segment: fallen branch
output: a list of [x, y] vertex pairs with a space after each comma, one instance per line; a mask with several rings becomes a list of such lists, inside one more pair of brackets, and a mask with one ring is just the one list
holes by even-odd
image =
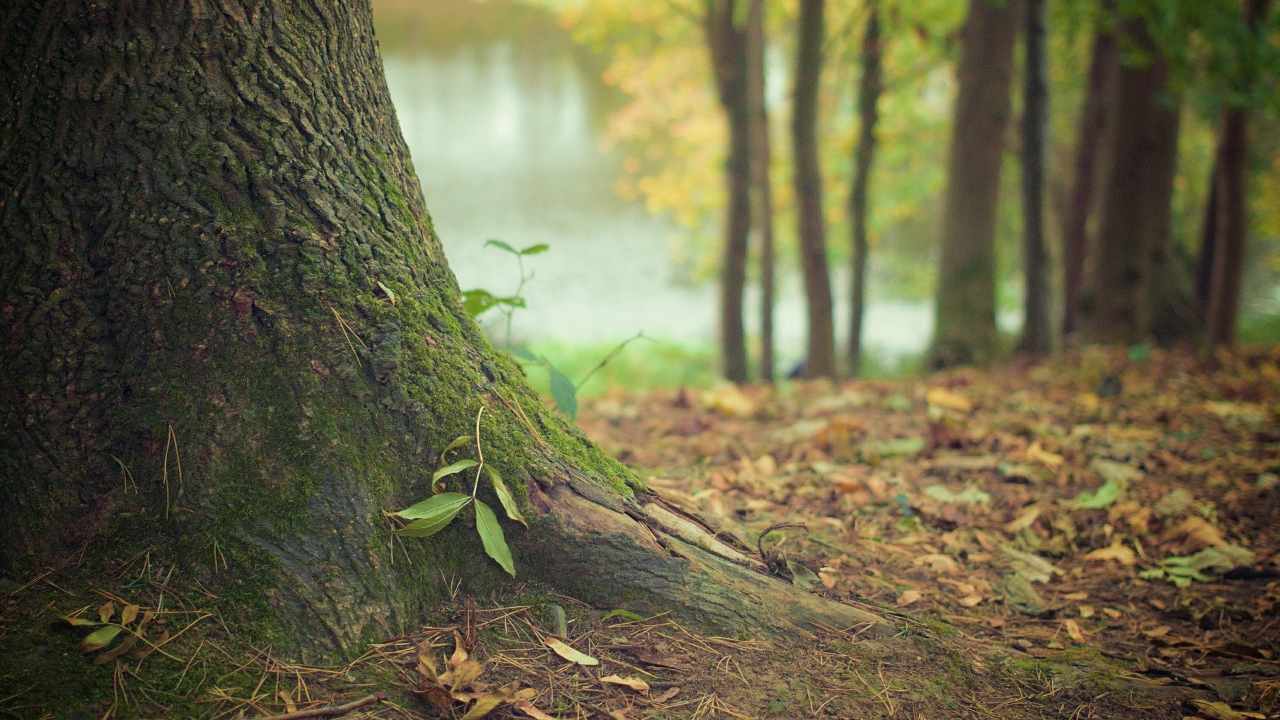
[[258, 720], [300, 720], [306, 718], [339, 717], [360, 708], [380, 702], [386, 698], [385, 693], [380, 692], [340, 705], [326, 706], [295, 711], [279, 715], [265, 716]]

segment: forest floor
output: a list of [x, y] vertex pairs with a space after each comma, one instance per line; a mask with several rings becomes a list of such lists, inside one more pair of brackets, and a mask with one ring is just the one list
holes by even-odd
[[[458, 594], [437, 625], [374, 647], [343, 668], [305, 667], [187, 633], [193, 624], [216, 625], [197, 605], [169, 599], [168, 628], [138, 662], [173, 665], [167, 680], [149, 680], [121, 663], [90, 669], [107, 680], [66, 679], [105, 694], [96, 717], [163, 717], [167, 702], [216, 718], [646, 718], [1267, 718], [1280, 713], [1280, 348], [1202, 362], [1187, 354], [1138, 350], [1086, 350], [1043, 364], [1010, 364], [983, 371], [966, 369], [915, 379], [605, 395], [585, 402], [579, 422], [593, 439], [639, 471], [654, 491], [755, 547], [777, 574], [810, 590], [888, 614], [902, 632], [889, 640], [868, 640], [855, 629], [819, 628], [792, 638], [746, 639], [701, 636], [667, 617], [640, 618], [622, 609], [591, 608], [536, 588], [507, 607]], [[148, 603], [99, 591], [85, 618], [104, 612], [118, 624], [148, 623]], [[0, 717], [55, 717], [18, 688], [0, 690]], [[38, 578], [8, 594], [0, 618], [12, 620], [34, 588], [52, 581]], [[12, 624], [0, 637], [11, 650], [24, 638]]]

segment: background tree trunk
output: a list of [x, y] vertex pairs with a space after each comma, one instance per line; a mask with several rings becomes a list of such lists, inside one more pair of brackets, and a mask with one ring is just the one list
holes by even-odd
[[603, 454], [529, 390], [519, 366], [491, 348], [464, 310], [429, 217], [387, 92], [367, 2], [270, 3], [246, 13], [237, 2], [193, 7], [178, 3], [52, 4], [29, 0], [4, 8], [0, 130], [0, 311], [4, 319], [0, 399], [0, 570], [12, 580], [53, 562], [101, 573], [146, 552], [153, 566], [174, 567], [166, 583], [198, 583], [242, 639], [305, 655], [347, 653], [416, 625], [425, 607], [446, 596], [445, 577], [457, 578], [473, 593], [504, 588], [508, 579], [486, 557], [465, 518], [428, 542], [394, 539], [384, 512], [426, 497], [440, 452], [453, 438], [478, 431], [485, 459], [507, 478], [531, 517], [528, 531], [507, 526], [521, 579], [540, 579], [608, 607], [669, 611], [732, 633], [816, 621], [839, 625], [879, 621], [863, 611], [821, 600], [763, 574], [753, 557], [643, 491], [631, 472]]
[[1203, 215], [1200, 235], [1201, 241], [1197, 257], [1195, 273], [1195, 298], [1199, 312], [1207, 319], [1209, 306], [1217, 242], [1218, 194], [1219, 156], [1221, 152], [1221, 144], [1215, 150], [1215, 157], [1210, 169], [1208, 184], [1208, 194]]
[[880, 10], [878, 1], [872, 0], [867, 8], [869, 13], [862, 43], [862, 74], [857, 93], [860, 127], [858, 140], [854, 153], [854, 177], [849, 200], [852, 230], [851, 307], [849, 346], [850, 373], [854, 376], [860, 375], [862, 362], [862, 332], [866, 301], [866, 272], [869, 249], [867, 233], [868, 198], [872, 168], [876, 146], [875, 132], [878, 120], [878, 102], [883, 86], [881, 58], [883, 51], [880, 30]]
[[832, 294], [826, 252], [821, 175], [816, 134], [818, 110], [817, 104], [822, 61], [824, 34], [824, 0], [801, 0], [792, 128], [795, 170], [794, 182], [798, 216], [801, 261], [805, 285], [808, 328], [807, 354], [805, 361], [805, 375], [809, 377], [836, 377]]
[[1114, 121], [1106, 168], [1095, 257], [1093, 279], [1081, 306], [1083, 330], [1091, 341], [1127, 343], [1146, 339], [1153, 332], [1153, 298], [1164, 294], [1156, 280], [1157, 267], [1167, 270], [1173, 171], [1176, 164], [1178, 113], [1167, 97], [1167, 62], [1158, 54], [1141, 19], [1129, 19], [1122, 27], [1123, 36], [1151, 58], [1145, 65], [1121, 64], [1117, 71], [1110, 102]]
[[748, 90], [751, 113], [750, 121], [752, 182], [753, 191], [751, 199], [752, 226], [759, 243], [761, 296], [760, 301], [760, 361], [759, 376], [764, 382], [773, 383], [775, 376], [774, 308], [775, 304], [775, 245], [770, 163], [771, 155], [766, 90], [764, 13], [763, 0], [750, 0], [747, 37], [748, 51]]
[[1094, 206], [1093, 195], [1098, 173], [1097, 163], [1105, 144], [1103, 139], [1108, 130], [1108, 104], [1109, 90], [1117, 60], [1114, 36], [1107, 26], [1105, 18], [1099, 18], [1092, 45], [1085, 102], [1079, 119], [1073, 186], [1064, 219], [1063, 236], [1063, 307], [1062, 334], [1070, 337], [1078, 328], [1079, 305], [1083, 288], [1087, 252], [1089, 245], [1088, 229]]
[[928, 365], [935, 368], [986, 360], [994, 352], [996, 341], [995, 300], [995, 223], [1005, 134], [1010, 114], [1010, 91], [1019, 4], [1017, 0], [1002, 3], [972, 0], [963, 33], [958, 73], [958, 93], [954, 114], [942, 232], [942, 246], [936, 303], [934, 336], [929, 353]]
[[1024, 253], [1024, 320], [1020, 348], [1024, 353], [1045, 354], [1051, 350], [1051, 331], [1049, 313], [1048, 259], [1043, 229], [1044, 215], [1045, 148], [1048, 113], [1048, 95], [1045, 50], [1045, 0], [1025, 0], [1025, 67], [1022, 169], [1023, 181]]
[[[1219, 143], [1214, 165], [1215, 173], [1212, 196], [1216, 199], [1212, 238], [1212, 267], [1207, 307], [1207, 332], [1210, 345], [1230, 345], [1234, 343], [1243, 268], [1248, 231], [1248, 115], [1247, 108], [1238, 105], [1227, 108], [1223, 116]], [[1268, 0], [1246, 0], [1245, 19], [1253, 42], [1259, 42], [1254, 36], [1266, 15]], [[1253, 83], [1252, 77], [1240, 78], [1246, 87]], [[1250, 72], [1257, 72], [1248, 66]]]
[[720, 312], [721, 360], [725, 378], [740, 383], [749, 380], [744, 323], [744, 295], [751, 217], [750, 100], [748, 89], [747, 33], [745, 27], [738, 26], [738, 0], [712, 0], [707, 5], [704, 26], [713, 66], [719, 98], [727, 118], [730, 142], [725, 171], [728, 199], [724, 224], [724, 247], [722, 256]]

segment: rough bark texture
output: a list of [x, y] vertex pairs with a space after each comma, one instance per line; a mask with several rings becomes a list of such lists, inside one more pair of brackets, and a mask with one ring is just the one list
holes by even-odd
[[983, 361], [994, 353], [996, 341], [995, 298], [995, 223], [1005, 135], [1010, 115], [1010, 92], [1019, 3], [1015, 0], [999, 3], [982, 0], [972, 0], [963, 33], [958, 73], [958, 90], [950, 148], [948, 178], [942, 228], [942, 247], [935, 312], [935, 329], [927, 363], [934, 368]]
[[752, 188], [751, 205], [753, 234], [758, 239], [761, 289], [760, 304], [760, 357], [759, 378], [765, 382], [774, 382], [776, 371], [774, 329], [775, 283], [776, 266], [772, 188], [770, 174], [771, 153], [766, 95], [764, 15], [763, 0], [751, 0], [748, 17], [748, 90], [751, 110], [750, 125], [751, 147]]
[[1046, 0], [1025, 0], [1025, 23], [1024, 102], [1022, 132], [1022, 184], [1024, 229], [1023, 256], [1024, 280], [1024, 320], [1019, 349], [1026, 353], [1045, 354], [1051, 350], [1051, 332], [1049, 310], [1049, 264], [1043, 226], [1044, 218], [1045, 153], [1048, 112], [1048, 96], [1045, 41], [1046, 37], [1045, 20]]
[[[1212, 346], [1234, 344], [1248, 228], [1247, 191], [1248, 157], [1248, 113], [1245, 107], [1233, 106], [1224, 111], [1214, 166], [1215, 172], [1212, 195], [1213, 217], [1212, 245], [1208, 256], [1212, 259], [1206, 311], [1208, 341]], [[1245, 20], [1251, 34], [1256, 33], [1266, 14], [1268, 0], [1246, 0]], [[1254, 79], [1246, 75], [1239, 80], [1247, 87]], [[1257, 74], [1251, 65], [1247, 72]]]
[[868, 198], [872, 168], [876, 146], [875, 132], [878, 120], [878, 103], [883, 86], [881, 58], [880, 10], [878, 2], [872, 2], [862, 42], [862, 72], [857, 94], [858, 101], [859, 135], [853, 156], [854, 175], [850, 196], [850, 213], [852, 228], [851, 309], [849, 347], [850, 372], [854, 376], [860, 375], [862, 360], [862, 331], [866, 305], [866, 272], [869, 250], [867, 231]]
[[386, 89], [367, 2], [82, 3], [28, 0], [3, 9], [0, 136], [0, 311], [3, 319], [0, 402], [0, 572], [16, 580], [47, 564], [80, 562], [90, 571], [145, 552], [176, 567], [171, 582], [193, 581], [216, 593], [223, 615], [256, 643], [313, 654], [346, 653], [414, 624], [452, 576], [477, 592], [506, 582], [463, 519], [430, 541], [394, 541], [383, 513], [426, 496], [438, 454], [452, 438], [472, 431], [481, 407], [480, 438], [485, 458], [507, 476], [531, 515], [531, 528], [507, 527], [520, 575], [574, 588], [588, 602], [677, 612], [732, 632], [799, 624], [876, 622], [869, 614], [804, 595], [758, 572], [758, 563], [644, 492], [630, 472], [601, 453], [529, 391], [518, 366], [491, 348], [465, 313], [425, 207]]
[[1163, 314], [1174, 291], [1174, 278], [1161, 276], [1175, 273], [1170, 255], [1171, 201], [1177, 148], [1178, 112], [1168, 95], [1168, 64], [1158, 55], [1141, 20], [1127, 20], [1121, 30], [1127, 41], [1144, 50], [1151, 60], [1143, 64], [1122, 64], [1117, 71], [1110, 100], [1114, 120], [1106, 167], [1098, 235], [1093, 254], [1093, 276], [1081, 305], [1082, 330], [1090, 341], [1126, 343], [1147, 339], [1156, 329], [1154, 308], [1158, 302]]
[[1073, 186], [1064, 219], [1063, 238], [1063, 305], [1062, 334], [1067, 337], [1076, 332], [1087, 257], [1089, 220], [1093, 212], [1095, 183], [1098, 173], [1097, 166], [1103, 150], [1103, 138], [1108, 129], [1108, 91], [1116, 64], [1116, 49], [1113, 35], [1100, 20], [1092, 45], [1085, 102], [1079, 119]]
[[748, 90], [747, 36], [745, 27], [736, 24], [739, 0], [713, 0], [707, 4], [704, 28], [711, 57], [720, 102], [727, 118], [730, 142], [725, 165], [725, 176], [728, 199], [724, 224], [724, 246], [721, 265], [720, 332], [721, 360], [725, 377], [734, 382], [745, 382], [749, 379], [744, 324], [744, 294], [751, 217], [750, 100]]
[[807, 320], [807, 343], [804, 373], [807, 377], [836, 377], [832, 294], [827, 260], [821, 174], [816, 136], [818, 113], [818, 97], [824, 35], [824, 0], [801, 0], [792, 125], [792, 136], [795, 171], [794, 177], [801, 262], [805, 285]]

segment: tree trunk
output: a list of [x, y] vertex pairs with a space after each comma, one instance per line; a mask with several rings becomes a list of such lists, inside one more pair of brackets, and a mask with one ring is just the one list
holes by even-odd
[[0, 312], [4, 318], [0, 400], [0, 571], [16, 579], [50, 563], [78, 563], [88, 573], [148, 552], [152, 564], [176, 567], [169, 583], [199, 583], [243, 639], [306, 655], [351, 653], [368, 640], [415, 626], [424, 608], [446, 595], [446, 577], [460, 579], [472, 593], [508, 587], [463, 518], [429, 541], [394, 538], [384, 513], [430, 495], [431, 471], [451, 439], [477, 431], [484, 459], [508, 479], [531, 519], [528, 531], [506, 525], [520, 578], [542, 580], [604, 606], [666, 611], [732, 632], [822, 622], [839, 625], [879, 621], [869, 614], [808, 595], [760, 572], [761, 563], [646, 492], [628, 470], [599, 451], [531, 392], [518, 365], [491, 348], [464, 310], [425, 206], [386, 88], [367, 2], [271, 3], [247, 12], [237, 3], [190, 7], [179, 3], [52, 4], [29, 0], [4, 10], [0, 126]]
[[797, 207], [801, 261], [805, 285], [808, 331], [805, 375], [812, 378], [823, 377], [833, 378], [836, 374], [832, 294], [826, 252], [821, 173], [816, 134], [818, 110], [818, 99], [824, 35], [824, 0], [801, 0], [792, 128], [792, 137], [795, 167], [794, 184]]
[[869, 248], [867, 233], [868, 196], [876, 143], [875, 133], [878, 120], [878, 102], [883, 86], [881, 58], [883, 54], [880, 31], [880, 10], [878, 2], [872, 0], [868, 9], [869, 14], [862, 43], [862, 73], [857, 95], [860, 126], [859, 137], [854, 153], [854, 176], [850, 196], [850, 213], [852, 229], [851, 308], [849, 347], [850, 372], [854, 376], [861, 374], [862, 356], [862, 332], [866, 301], [866, 272]]
[[775, 359], [774, 320], [775, 292], [775, 247], [772, 192], [770, 174], [770, 161], [771, 155], [766, 94], [764, 15], [763, 0], [750, 0], [747, 37], [748, 51], [748, 90], [751, 115], [750, 119], [752, 184], [753, 191], [751, 199], [752, 226], [759, 243], [761, 295], [760, 302], [760, 340], [761, 350], [759, 376], [765, 383], [773, 383], [776, 374]]
[[[1207, 308], [1207, 333], [1210, 346], [1234, 344], [1248, 228], [1247, 191], [1248, 158], [1248, 115], [1246, 107], [1233, 105], [1224, 112], [1216, 159], [1212, 198], [1216, 198], [1212, 237], [1214, 244], [1209, 255], [1212, 259]], [[1246, 0], [1245, 19], [1252, 39], [1266, 15], [1268, 0]], [[1257, 70], [1250, 66], [1244, 70], [1250, 74], [1240, 79], [1247, 88], [1252, 82]]]
[[1018, 0], [999, 3], [982, 0], [971, 0], [963, 35], [958, 72], [958, 88], [949, 158], [948, 180], [943, 218], [941, 259], [935, 310], [935, 330], [927, 364], [933, 368], [984, 361], [994, 353], [997, 337], [995, 311], [995, 225], [1005, 136], [1010, 114], [1010, 91], [1018, 13]]
[[1110, 101], [1114, 121], [1106, 166], [1097, 244], [1093, 254], [1094, 275], [1080, 308], [1082, 328], [1089, 341], [1131, 343], [1147, 339], [1154, 331], [1154, 298], [1168, 296], [1168, 278], [1156, 278], [1160, 272], [1172, 272], [1169, 261], [1172, 184], [1176, 162], [1178, 113], [1167, 97], [1168, 64], [1157, 52], [1141, 20], [1130, 19], [1120, 28], [1124, 36], [1150, 58], [1146, 65], [1122, 64], [1117, 71]]
[[1063, 264], [1063, 286], [1064, 290], [1062, 332], [1064, 336], [1071, 336], [1078, 328], [1079, 305], [1084, 283], [1086, 258], [1089, 245], [1088, 228], [1093, 206], [1094, 189], [1097, 173], [1096, 166], [1104, 145], [1102, 138], [1108, 130], [1108, 96], [1111, 79], [1117, 61], [1114, 36], [1100, 18], [1093, 40], [1085, 101], [1079, 123], [1076, 150], [1074, 184], [1065, 217], [1063, 232], [1064, 259]]
[[748, 88], [747, 39], [745, 28], [737, 25], [738, 0], [712, 0], [707, 6], [704, 24], [720, 101], [727, 118], [730, 141], [725, 167], [725, 175], [728, 198], [724, 223], [724, 248], [722, 258], [720, 311], [721, 357], [725, 378], [741, 384], [749, 379], [744, 326], [744, 293], [748, 252], [748, 237], [751, 227], [750, 196], [751, 192], [750, 125], [751, 112]]
[[1044, 216], [1045, 149], [1048, 108], [1048, 95], [1045, 50], [1045, 0], [1025, 0], [1024, 39], [1025, 47], [1022, 158], [1022, 177], [1024, 232], [1023, 254], [1024, 280], [1024, 320], [1019, 350], [1033, 354], [1047, 354], [1051, 348], [1051, 333], [1049, 313], [1048, 260], [1043, 228]]
[[1219, 157], [1222, 149], [1220, 144], [1215, 150], [1215, 158], [1210, 170], [1206, 202], [1201, 224], [1201, 243], [1197, 257], [1195, 275], [1195, 296], [1197, 307], [1202, 316], [1207, 319], [1217, 244], [1218, 193]]

